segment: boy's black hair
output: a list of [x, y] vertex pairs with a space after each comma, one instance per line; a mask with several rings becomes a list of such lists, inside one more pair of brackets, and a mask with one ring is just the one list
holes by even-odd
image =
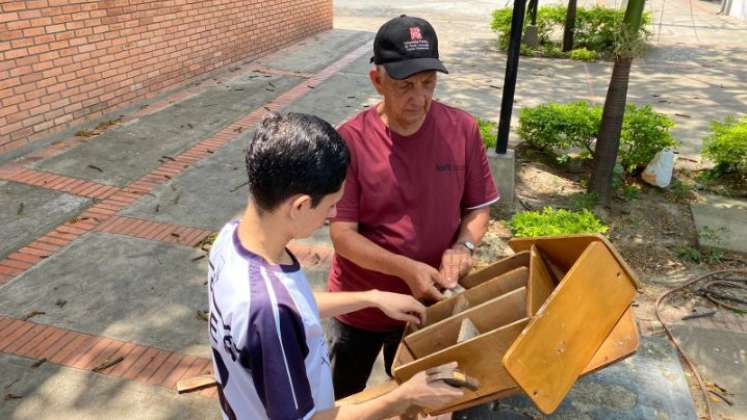
[[249, 183], [249, 190], [256, 205], [260, 210], [271, 211], [291, 196], [298, 194], [306, 194], [311, 197], [312, 207], [316, 207], [324, 196], [338, 191], [344, 181], [350, 158], [349, 152], [342, 138], [330, 124], [322, 119], [312, 115], [297, 113], [288, 113], [284, 115], [272, 114], [264, 118], [257, 126], [253, 139], [247, 149], [245, 159]]

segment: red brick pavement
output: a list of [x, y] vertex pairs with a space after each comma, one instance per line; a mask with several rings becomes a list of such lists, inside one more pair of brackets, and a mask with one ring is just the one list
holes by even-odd
[[[276, 72], [306, 78], [302, 82], [261, 107], [200, 142], [124, 188], [64, 176], [28, 168], [26, 164], [55, 155], [86, 140], [79, 138], [45, 147], [12, 162], [0, 165], [0, 179], [73, 194], [95, 199], [95, 203], [76, 217], [56, 227], [42, 236], [0, 260], [0, 286], [18, 276], [58, 252], [69, 243], [88, 232], [97, 231], [162, 241], [188, 246], [196, 246], [212, 232], [203, 229], [119, 216], [119, 212], [159, 185], [178, 175], [198, 161], [239, 136], [239, 132], [256, 124], [268, 110], [278, 111], [307, 93], [369, 50], [369, 45], [363, 45], [314, 75], [282, 71]], [[208, 359], [173, 352], [142, 345], [11, 318], [0, 315], [0, 352], [38, 360], [45, 359], [50, 363], [72, 368], [91, 370], [105, 362], [121, 356], [123, 361], [98, 373], [102, 374], [170, 388], [181, 378], [210, 373], [211, 365]], [[304, 265], [326, 264], [331, 254], [330, 247], [292, 244], [290, 248]], [[129, 117], [136, 118], [197, 94], [198, 88], [179, 92]], [[200, 392], [204, 396], [213, 398], [217, 396], [215, 389], [207, 389]], [[258, 66], [250, 66], [249, 70], [270, 73], [274, 70]]]

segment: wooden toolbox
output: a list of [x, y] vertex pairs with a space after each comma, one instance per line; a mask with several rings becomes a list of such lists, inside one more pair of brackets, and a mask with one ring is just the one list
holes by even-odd
[[[420, 371], [455, 360], [467, 374], [479, 380], [481, 386], [475, 391], [465, 390], [464, 398], [432, 411], [434, 415], [472, 406], [522, 392], [532, 400], [541, 412], [548, 414], [555, 410], [580, 376], [594, 371], [634, 353], [640, 342], [634, 316], [630, 308], [638, 283], [635, 275], [608, 241], [600, 235], [576, 235], [572, 236], [512, 239], [509, 244], [517, 253], [469, 275], [460, 281], [466, 291], [427, 308], [427, 323], [419, 328], [407, 326], [393, 363], [392, 371], [397, 382], [402, 383]], [[473, 338], [458, 340], [464, 319], [469, 319], [477, 331], [472, 330]]]

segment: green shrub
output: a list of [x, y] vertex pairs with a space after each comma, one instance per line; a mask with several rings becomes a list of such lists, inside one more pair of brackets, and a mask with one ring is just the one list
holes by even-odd
[[497, 125], [495, 122], [477, 117], [476, 118], [478, 123], [480, 134], [483, 140], [486, 150], [494, 149], [496, 145], [497, 141]]
[[[578, 8], [574, 36], [574, 47], [579, 48], [584, 48], [602, 53], [612, 53], [615, 49], [617, 40], [624, 16], [624, 10], [613, 9], [599, 6], [595, 6], [591, 8]], [[650, 12], [644, 12], [640, 32], [641, 37], [644, 39], [648, 38], [650, 34], [647, 28], [652, 23], [652, 18]], [[562, 21], [559, 25], [564, 25]]]
[[642, 189], [638, 186], [634, 185], [624, 185], [623, 188], [622, 192], [623, 194], [623, 198], [627, 201], [631, 201], [639, 198], [641, 190]]
[[658, 152], [666, 148], [674, 148], [677, 144], [670, 131], [674, 124], [668, 116], [656, 112], [648, 105], [639, 107], [634, 104], [627, 104], [620, 140], [619, 159], [627, 173], [644, 167], [651, 161]]
[[743, 174], [747, 174], [747, 114], [739, 119], [735, 117], [729, 117], [722, 123], [718, 121], [713, 121], [710, 126], [711, 134], [704, 139], [704, 144], [703, 155], [717, 164], [716, 173], [723, 173], [738, 172]]
[[[591, 8], [578, 7], [574, 35], [574, 48], [582, 48], [607, 56], [613, 55], [625, 11], [596, 6]], [[553, 42], [550, 38], [550, 34], [555, 30], [562, 30], [565, 24], [566, 8], [563, 4], [554, 6], [543, 6], [539, 8], [536, 23], [540, 46], [551, 45], [559, 46], [559, 42]], [[492, 11], [491, 29], [499, 34], [499, 45], [501, 49], [506, 49], [510, 38], [510, 31], [512, 12], [512, 8], [503, 8]], [[647, 28], [652, 22], [651, 13], [645, 12], [643, 18], [640, 33], [645, 40], [650, 34]], [[567, 54], [546, 55], [545, 53], [555, 51], [540, 47], [537, 52], [547, 56], [567, 56]], [[524, 49], [522, 53], [530, 54], [531, 49]], [[523, 28], [527, 26], [529, 19], [525, 19]]]
[[694, 186], [688, 182], [684, 182], [677, 178], [673, 178], [668, 188], [666, 196], [670, 201], [678, 203], [685, 203], [690, 201], [693, 197], [693, 192]]
[[569, 53], [562, 51], [560, 44], [554, 43], [549, 43], [542, 45], [540, 53], [543, 57], [554, 58], [569, 58]]
[[576, 48], [570, 52], [570, 58], [574, 60], [589, 62], [595, 61], [599, 58], [599, 54], [596, 52], [583, 47], [584, 48]]
[[[492, 13], [492, 20], [490, 26], [492, 30], [498, 33], [499, 37], [499, 48], [506, 50], [510, 39], [510, 34], [512, 15], [512, 8], [495, 9]], [[536, 24], [539, 42], [542, 44], [549, 42], [549, 36], [554, 24], [554, 14], [556, 13], [552, 8], [563, 8], [560, 6], [544, 6], [539, 9]], [[529, 19], [524, 19], [524, 30], [529, 23]]]
[[[552, 103], [542, 104], [536, 107], [524, 108], [519, 112], [519, 125], [518, 134], [532, 147], [557, 155], [561, 155], [574, 148], [578, 148], [592, 155], [594, 141], [598, 134], [603, 109], [601, 105], [591, 105], [583, 100], [564, 104]], [[676, 146], [676, 142], [670, 133], [673, 123], [666, 115], [656, 112], [649, 106], [638, 106], [629, 103], [626, 108], [621, 135], [619, 153], [619, 160], [625, 172], [632, 172], [647, 165], [660, 150]]]
[[574, 147], [583, 147], [588, 151], [592, 151], [591, 146], [598, 133], [601, 120], [601, 106], [591, 106], [588, 102], [579, 101], [565, 104], [553, 103], [542, 104], [536, 107], [520, 109], [518, 134], [533, 147], [556, 154], [561, 154]]
[[599, 198], [597, 194], [593, 193], [586, 192], [577, 194], [572, 198], [572, 207], [578, 210], [585, 209], [591, 209], [596, 206], [599, 202]]
[[520, 212], [514, 215], [508, 223], [513, 233], [517, 237], [525, 237], [548, 236], [562, 235], [584, 233], [605, 233], [608, 229], [592, 212], [587, 209], [579, 211], [572, 211], [561, 209], [555, 210], [548, 207], [541, 211], [530, 211]]

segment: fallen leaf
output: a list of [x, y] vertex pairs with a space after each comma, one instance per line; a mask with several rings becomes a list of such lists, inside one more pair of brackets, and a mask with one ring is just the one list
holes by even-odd
[[92, 369], [93, 372], [99, 372], [109, 368], [123, 361], [125, 357], [121, 356], [119, 356], [111, 360], [107, 360]]
[[32, 318], [33, 317], [40, 315], [44, 315], [47, 313], [43, 311], [33, 310], [32, 311], [28, 313], [21, 318], [24, 321], [26, 321]]
[[206, 322], [209, 322], [209, 313], [208, 311], [198, 310], [196, 312], [196, 317], [197, 319], [202, 320]]
[[47, 362], [47, 358], [43, 358], [35, 362], [30, 366], [33, 368], [37, 368], [39, 367], [46, 362]]

